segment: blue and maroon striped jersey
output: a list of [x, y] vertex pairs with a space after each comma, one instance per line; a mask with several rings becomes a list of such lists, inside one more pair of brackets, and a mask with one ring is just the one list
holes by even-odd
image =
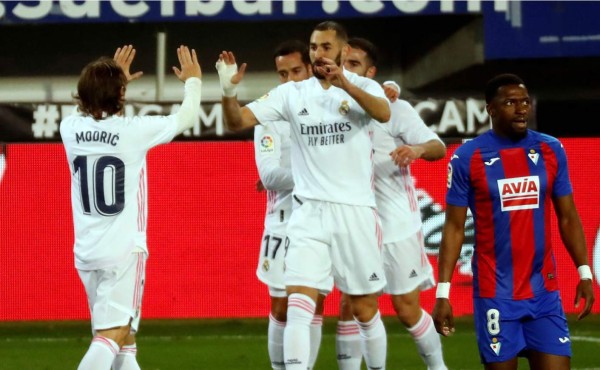
[[474, 297], [511, 299], [518, 300], [531, 298], [545, 292], [557, 290], [556, 269], [551, 244], [550, 227], [553, 197], [560, 197], [573, 193], [568, 173], [566, 154], [562, 145], [556, 138], [530, 130], [524, 138], [516, 142], [499, 136], [491, 130], [461, 145], [452, 157], [448, 167], [448, 191], [446, 197], [447, 204], [470, 208], [475, 222], [475, 253], [472, 261]]

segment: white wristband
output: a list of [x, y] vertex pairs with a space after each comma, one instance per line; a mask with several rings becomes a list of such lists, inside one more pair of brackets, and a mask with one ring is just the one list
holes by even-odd
[[436, 294], [436, 298], [442, 298], [449, 299], [450, 286], [450, 282], [439, 282], [437, 285]]
[[589, 266], [590, 265], [582, 265], [577, 268], [577, 270], [581, 280], [592, 280], [593, 278], [591, 270]]
[[237, 64], [232, 64], [228, 65], [224, 62], [222, 60], [218, 60], [215, 66], [218, 72], [221, 87], [222, 87], [223, 96], [228, 97], [235, 97], [237, 93], [237, 84], [232, 83], [231, 79], [238, 71]]

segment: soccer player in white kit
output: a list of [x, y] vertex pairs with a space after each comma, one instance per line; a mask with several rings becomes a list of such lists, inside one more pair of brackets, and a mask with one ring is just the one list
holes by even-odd
[[[440, 338], [434, 327], [431, 316], [421, 308], [419, 301], [420, 291], [432, 288], [436, 284], [432, 268], [424, 250], [420, 210], [417, 203], [415, 187], [410, 172], [409, 164], [420, 158], [430, 161], [444, 159], [446, 152], [445, 146], [436, 134], [428, 128], [411, 105], [404, 100], [396, 99], [391, 104], [391, 121], [385, 125], [377, 123], [373, 124], [375, 195], [383, 230], [383, 245], [382, 254], [387, 283], [384, 292], [390, 295], [392, 303], [398, 318], [412, 336], [421, 357], [429, 370], [447, 370], [443, 358]], [[338, 325], [338, 332], [336, 342], [340, 370], [360, 370], [361, 353], [354, 322], [348, 322], [347, 314], [342, 313], [342, 319]], [[349, 42], [350, 48], [344, 60], [344, 68], [363, 76], [372, 78], [376, 75], [377, 49], [370, 41], [360, 38], [351, 38]]]
[[104, 57], [90, 63], [82, 70], [77, 89], [78, 113], [65, 118], [61, 123], [60, 130], [72, 176], [71, 193], [75, 239], [74, 249], [75, 265], [85, 288], [91, 313], [94, 337], [88, 350], [79, 365], [79, 369], [105, 369], [124, 370], [139, 369], [136, 359], [135, 333], [138, 328], [148, 252], [146, 241], [147, 209], [147, 185], [146, 154], [153, 147], [168, 142], [198, 121], [201, 93], [201, 71], [195, 51], [183, 45], [176, 49], [181, 68], [173, 67], [176, 76], [185, 83], [185, 96], [178, 113], [168, 116], [126, 117], [122, 116], [127, 82], [142, 74], [129, 75], [129, 68], [136, 51], [131, 45], [117, 49], [114, 60]]
[[[283, 350], [283, 338], [287, 315], [287, 297], [284, 278], [284, 261], [287, 224], [292, 212], [292, 192], [294, 185], [291, 167], [290, 149], [291, 145], [289, 122], [284, 121], [254, 126], [254, 136], [255, 158], [260, 179], [257, 187], [259, 191], [267, 190], [267, 205], [265, 217], [265, 227], [262, 239], [257, 270], [257, 278], [268, 286], [271, 299], [271, 311], [269, 316], [268, 337], [268, 350], [272, 369], [285, 369]], [[279, 79], [281, 83], [302, 81], [312, 76], [308, 46], [299, 40], [288, 40], [279, 45], [273, 55]], [[312, 369], [316, 361], [321, 340], [323, 317], [324, 294], [319, 294], [315, 314], [310, 330], [310, 343], [311, 347], [308, 368]]]
[[246, 65], [242, 64], [238, 72], [233, 52], [221, 52], [217, 66], [223, 91], [223, 107], [228, 128], [239, 129], [253, 126], [260, 122], [284, 120], [290, 123], [292, 142], [291, 151], [295, 207], [287, 228], [288, 244], [285, 259], [285, 277], [288, 302], [287, 324], [284, 335], [284, 351], [286, 370], [306, 369], [309, 356], [309, 331], [319, 290], [331, 290], [330, 279], [332, 275], [338, 288], [349, 295], [353, 314], [359, 324], [364, 347], [367, 366], [371, 369], [385, 369], [386, 333], [378, 311], [377, 293], [386, 285], [380, 253], [381, 232], [372, 187], [372, 149], [370, 126], [372, 119], [387, 123], [390, 116], [389, 104], [381, 87], [373, 81], [345, 71], [340, 67], [342, 55], [346, 50], [347, 34], [340, 24], [328, 21], [318, 25], [310, 36], [310, 53], [314, 77], [304, 81], [287, 83], [279, 86], [260, 99], [241, 108], [236, 98], [236, 85], [242, 80]]

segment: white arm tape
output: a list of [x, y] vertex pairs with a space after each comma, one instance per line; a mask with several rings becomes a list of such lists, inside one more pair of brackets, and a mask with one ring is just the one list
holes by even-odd
[[215, 66], [218, 72], [221, 88], [222, 88], [223, 96], [228, 97], [235, 97], [237, 93], [237, 84], [232, 83], [231, 79], [238, 71], [237, 64], [233, 64], [227, 65], [223, 60], [218, 60]]
[[450, 286], [450, 282], [439, 282], [437, 285], [436, 294], [436, 298], [442, 298], [449, 299]]
[[581, 280], [592, 280], [593, 278], [591, 270], [589, 266], [590, 265], [582, 265], [577, 268], [577, 269]]

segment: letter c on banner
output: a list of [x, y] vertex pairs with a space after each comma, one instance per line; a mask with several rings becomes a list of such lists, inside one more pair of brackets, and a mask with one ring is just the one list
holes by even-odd
[[427, 7], [429, 1], [419, 0], [392, 0], [393, 4], [395, 5], [397, 9], [404, 13], [418, 13]]

